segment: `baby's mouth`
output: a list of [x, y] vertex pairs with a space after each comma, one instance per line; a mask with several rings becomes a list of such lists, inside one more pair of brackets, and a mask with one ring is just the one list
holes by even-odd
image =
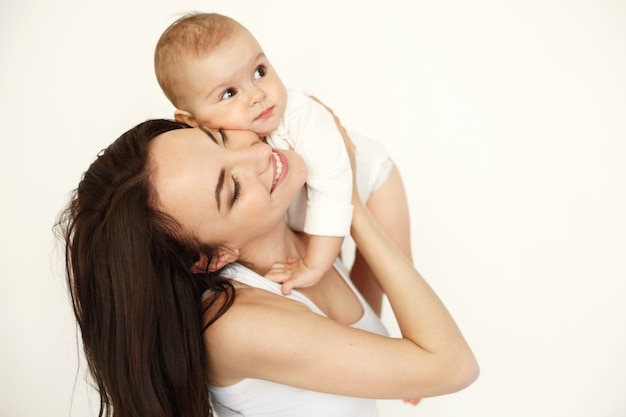
[[254, 120], [262, 120], [267, 118], [272, 115], [274, 108], [274, 106], [271, 106], [262, 111]]

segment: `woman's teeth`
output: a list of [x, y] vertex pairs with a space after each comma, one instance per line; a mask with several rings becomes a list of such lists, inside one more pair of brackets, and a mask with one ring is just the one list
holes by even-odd
[[275, 176], [272, 183], [272, 189], [273, 189], [281, 175], [283, 171], [283, 164], [279, 156], [276, 152], [273, 152], [273, 156], [276, 163], [275, 165], [276, 167]]

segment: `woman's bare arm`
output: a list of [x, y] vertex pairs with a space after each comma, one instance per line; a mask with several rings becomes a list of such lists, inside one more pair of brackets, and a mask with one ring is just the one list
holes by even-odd
[[[372, 192], [366, 203], [367, 207], [388, 236], [407, 258], [412, 259], [410, 236], [410, 220], [407, 200], [403, 183], [399, 170], [394, 164], [385, 182], [377, 189]], [[380, 316], [382, 308], [383, 292], [369, 266], [356, 246], [354, 261], [350, 273], [351, 279], [375, 312]]]
[[[376, 398], [422, 398], [450, 393], [461, 389], [472, 383], [478, 377], [478, 366], [471, 350], [445, 306], [403, 253], [392, 242], [357, 196], [353, 200], [354, 208], [352, 236], [388, 297], [402, 333], [402, 338], [390, 338], [346, 326], [312, 312], [304, 305], [258, 289], [239, 289], [237, 299], [229, 311], [205, 332], [212, 383], [227, 385], [243, 378], [258, 378], [303, 388], [342, 395]], [[349, 151], [351, 145], [346, 135]]]
[[[257, 378], [311, 390], [358, 397], [395, 399], [422, 398], [450, 393], [461, 389], [470, 384], [477, 376], [477, 367], [471, 352], [450, 320], [435, 315], [447, 314], [426, 284], [418, 280], [401, 296], [407, 298], [411, 306], [400, 309], [402, 328], [411, 337], [391, 338], [349, 327], [314, 313], [301, 303], [255, 288], [239, 289], [234, 305], [204, 333], [208, 353], [210, 383], [219, 386], [232, 384], [244, 378]], [[393, 269], [401, 274], [403, 267], [396, 265]], [[424, 318], [413, 323], [413, 314]], [[407, 300], [393, 300], [402, 303]]]

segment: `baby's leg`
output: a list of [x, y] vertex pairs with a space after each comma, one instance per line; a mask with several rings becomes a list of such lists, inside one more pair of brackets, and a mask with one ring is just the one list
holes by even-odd
[[[378, 188], [371, 192], [366, 204], [372, 214], [390, 238], [407, 257], [412, 261], [410, 238], [410, 225], [408, 205], [405, 191], [399, 171], [395, 165], [393, 165], [385, 182]], [[383, 293], [375, 277], [357, 248], [351, 272], [351, 279], [375, 312], [380, 316], [382, 304]]]

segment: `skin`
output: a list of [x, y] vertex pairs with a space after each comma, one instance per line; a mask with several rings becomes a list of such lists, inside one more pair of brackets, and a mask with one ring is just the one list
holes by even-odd
[[[182, 108], [175, 111], [176, 120], [194, 126], [202, 125], [211, 127], [253, 131], [263, 138], [276, 128], [286, 109], [286, 88], [264, 53], [259, 43], [249, 31], [238, 24], [231, 39], [211, 53], [200, 59], [188, 59], [183, 66], [181, 80], [185, 80], [185, 96]], [[406, 195], [400, 174], [394, 165], [388, 178], [382, 186], [373, 192], [367, 202], [368, 208], [386, 232], [408, 259], [412, 258], [409, 230], [409, 215]], [[351, 274], [351, 279], [377, 314], [381, 315], [383, 292], [370, 268], [357, 248]], [[285, 274], [276, 273], [268, 276], [279, 282], [285, 279]], [[287, 268], [283, 262], [278, 262], [275, 268]], [[321, 247], [335, 247], [326, 242]], [[333, 249], [333, 259], [337, 252]], [[286, 292], [294, 285], [290, 285]]]
[[286, 88], [256, 40], [244, 27], [237, 26], [231, 39], [201, 59], [187, 58], [184, 67], [185, 91], [183, 108], [175, 111], [176, 120], [195, 126], [202, 125], [211, 127], [253, 131], [262, 138], [276, 129], [285, 111], [287, 100]]
[[[185, 90], [184, 109], [177, 109], [175, 113], [176, 119], [190, 125], [253, 131], [260, 137], [264, 137], [276, 129], [285, 111], [287, 103], [287, 92], [283, 83], [265, 55], [260, 45], [248, 30], [239, 25], [235, 25], [232, 37], [203, 58], [188, 58], [183, 66], [185, 73]], [[319, 236], [311, 236], [307, 251], [298, 259], [277, 262], [267, 274], [268, 279], [283, 283], [282, 289], [284, 294], [289, 294], [292, 288], [296, 287], [300, 288], [312, 285], [320, 279], [325, 271], [330, 268], [338, 255], [343, 241], [343, 237]]]
[[[478, 370], [474, 357], [453, 320], [441, 302], [408, 260], [390, 241], [357, 196], [353, 197], [354, 211], [352, 235], [383, 289], [388, 295], [403, 335], [400, 339], [389, 338], [345, 326], [358, 320], [363, 312], [355, 296], [333, 269], [328, 270], [316, 285], [302, 290], [329, 318], [315, 314], [302, 304], [262, 290], [237, 284], [237, 296], [231, 308], [205, 331], [205, 345], [209, 354], [207, 373], [211, 385], [222, 386], [232, 384], [244, 378], [260, 378], [298, 387], [343, 395], [377, 398], [418, 398], [449, 393], [465, 387], [477, 377]], [[278, 259], [299, 256], [305, 250], [308, 236], [291, 232], [280, 215], [304, 179], [304, 172], [298, 169], [298, 160], [287, 158], [289, 165], [288, 174], [277, 187], [271, 188], [273, 173], [258, 140], [229, 145], [211, 139], [199, 129], [183, 129], [166, 133], [156, 139], [150, 155], [153, 184], [160, 199], [161, 209], [181, 223], [186, 230], [206, 242], [223, 242], [233, 256], [252, 264], [254, 270], [261, 273]], [[231, 181], [231, 173], [240, 176], [242, 195], [229, 212], [218, 209], [214, 189], [222, 167]], [[207, 225], [217, 215], [230, 227]], [[226, 196], [231, 197], [231, 185], [225, 186]]]
[[[190, 233], [205, 244], [219, 247], [224, 254], [231, 254], [224, 262], [231, 261], [246, 247], [256, 247], [253, 243], [259, 238], [266, 238], [276, 232], [275, 225], [282, 222], [283, 216], [294, 195], [302, 186], [306, 177], [306, 170], [303, 159], [295, 152], [275, 150], [261, 140], [251, 131], [237, 131], [221, 132], [195, 128], [168, 132], [154, 139], [151, 145], [152, 176], [161, 209], [170, 214]], [[186, 199], [190, 195], [194, 196], [193, 205]], [[222, 186], [218, 187], [219, 179], [223, 171]], [[282, 170], [277, 162], [277, 157], [281, 160]], [[245, 236], [245, 242], [241, 241], [240, 236]]]
[[[410, 223], [408, 205], [405, 191], [401, 176], [396, 166], [394, 165], [386, 181], [377, 189], [372, 192], [366, 203], [368, 209], [389, 237], [399, 249], [408, 259], [412, 261], [412, 252], [410, 240]], [[383, 292], [367, 262], [357, 247], [353, 265], [350, 272], [352, 281], [376, 313], [380, 316], [382, 308]]]

